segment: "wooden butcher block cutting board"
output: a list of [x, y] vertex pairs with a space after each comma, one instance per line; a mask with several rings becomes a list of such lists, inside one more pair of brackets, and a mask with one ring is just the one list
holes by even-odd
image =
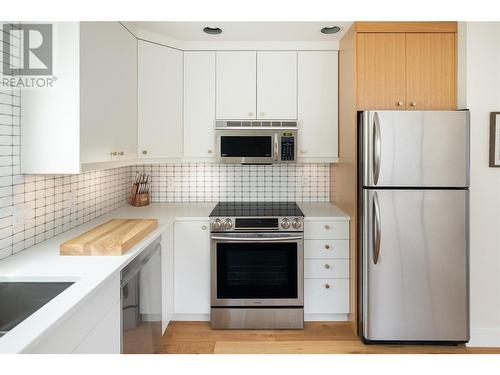
[[60, 245], [60, 255], [107, 256], [113, 256], [122, 255], [139, 242], [159, 226], [157, 219], [112, 219]]

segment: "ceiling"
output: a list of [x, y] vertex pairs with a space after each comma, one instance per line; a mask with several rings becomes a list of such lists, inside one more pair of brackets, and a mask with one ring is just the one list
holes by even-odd
[[[134, 29], [141, 29], [184, 42], [223, 41], [324, 41], [328, 42], [340, 40], [351, 24], [353, 22], [337, 22], [333, 21], [317, 22], [200, 22], [158, 22], [127, 22], [127, 25]], [[335, 25], [341, 27], [341, 31], [335, 34], [325, 35], [320, 32], [321, 28]], [[209, 35], [203, 32], [203, 28], [207, 26], [219, 27], [224, 31], [218, 35]]]

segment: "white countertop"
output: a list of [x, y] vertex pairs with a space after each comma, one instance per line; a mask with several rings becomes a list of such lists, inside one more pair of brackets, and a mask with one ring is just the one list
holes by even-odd
[[[206, 220], [217, 203], [200, 203], [164, 204], [158, 203], [143, 207], [125, 206], [34, 246], [19, 253], [0, 261], [0, 281], [74, 281], [75, 283], [18, 325], [0, 339], [0, 353], [19, 353], [30, 345], [46, 336], [69, 314], [82, 304], [97, 291], [99, 287], [116, 275], [136, 256], [160, 235], [175, 221], [184, 220]], [[122, 256], [59, 256], [60, 244], [112, 218], [157, 218], [160, 226], [142, 241]], [[321, 220], [326, 218], [344, 220], [349, 220], [348, 216], [331, 203], [298, 203], [307, 220]]]
[[300, 207], [304, 214], [304, 220], [323, 220], [327, 218], [331, 220], [350, 220], [350, 217], [336, 206], [329, 202], [313, 202], [309, 203], [305, 202], [297, 202], [298, 206]]
[[[176, 220], [183, 220], [206, 219], [216, 204], [153, 204], [149, 206], [140, 208], [129, 206], [125, 206], [41, 243], [12, 256], [0, 261], [0, 281], [74, 281], [74, 284], [0, 338], [0, 353], [18, 353], [34, 342], [44, 337], [52, 331], [62, 319], [77, 308], [96, 292], [98, 288], [113, 277]], [[59, 244], [70, 239], [112, 218], [157, 218], [159, 222], [159, 227], [142, 241], [122, 256], [59, 256]]]

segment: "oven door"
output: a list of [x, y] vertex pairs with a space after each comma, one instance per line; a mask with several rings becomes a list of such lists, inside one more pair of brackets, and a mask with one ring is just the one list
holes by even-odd
[[253, 306], [303, 306], [303, 233], [273, 233], [212, 233], [211, 262], [211, 303], [212, 307]]
[[271, 163], [278, 162], [279, 146], [279, 141], [277, 132], [272, 129], [231, 129], [216, 130], [217, 161], [224, 163]]

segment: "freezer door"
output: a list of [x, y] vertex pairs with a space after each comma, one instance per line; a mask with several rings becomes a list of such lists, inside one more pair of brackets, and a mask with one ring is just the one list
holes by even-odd
[[469, 111], [368, 111], [362, 113], [360, 119], [361, 148], [363, 154], [360, 158], [364, 186], [381, 187], [467, 187], [469, 183]]
[[363, 335], [366, 340], [381, 341], [469, 341], [468, 294], [468, 190], [389, 190], [363, 189], [362, 246], [362, 305]]

